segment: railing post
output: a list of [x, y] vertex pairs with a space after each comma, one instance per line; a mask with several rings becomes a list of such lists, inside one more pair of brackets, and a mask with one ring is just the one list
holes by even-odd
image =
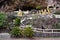
[[[42, 33], [54, 33], [60, 33], [60, 32], [59, 32], [56, 30], [59, 30], [60, 30], [60, 29], [45, 29], [34, 28], [32, 29], [36, 32], [38, 32], [42, 31]], [[47, 31], [50, 30], [52, 31]], [[57, 32], [54, 32], [56, 31], [57, 31]]]
[[52, 28], [52, 32], [53, 34], [53, 30]]

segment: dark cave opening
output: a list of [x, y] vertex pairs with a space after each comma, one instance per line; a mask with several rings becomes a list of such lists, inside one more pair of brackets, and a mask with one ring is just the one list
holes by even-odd
[[29, 7], [23, 6], [22, 8], [16, 8], [15, 12], [16, 11], [18, 11], [20, 9], [23, 11], [27, 11], [27, 10], [31, 11], [33, 9], [37, 9], [33, 7]]

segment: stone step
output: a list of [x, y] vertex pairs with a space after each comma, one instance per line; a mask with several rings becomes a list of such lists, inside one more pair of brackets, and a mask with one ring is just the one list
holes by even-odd
[[10, 37], [10, 34], [8, 33], [0, 33], [0, 38], [7, 39], [11, 38]]

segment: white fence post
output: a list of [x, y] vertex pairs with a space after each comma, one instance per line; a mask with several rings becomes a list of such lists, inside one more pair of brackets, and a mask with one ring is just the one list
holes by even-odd
[[[60, 32], [58, 32], [58, 30], [60, 31], [60, 29], [43, 29], [35, 28], [31, 28], [34, 30], [36, 31], [34, 32], [38, 32], [42, 31], [42, 33], [56, 33], [60, 33]], [[37, 29], [38, 29], [38, 30], [37, 31]], [[49, 30], [50, 30], [50, 31], [49, 32]], [[55, 31], [56, 31], [57, 32], [55, 32]]]
[[53, 34], [53, 30], [52, 28], [52, 32]]

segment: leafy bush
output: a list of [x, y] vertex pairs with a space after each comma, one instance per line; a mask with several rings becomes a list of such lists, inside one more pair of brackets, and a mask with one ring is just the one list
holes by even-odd
[[14, 27], [11, 31], [10, 33], [12, 37], [33, 37], [34, 33], [31, 27], [25, 27], [23, 30], [18, 27]]
[[14, 23], [16, 27], [17, 26], [20, 26], [21, 22], [22, 21], [18, 18], [16, 18]]
[[20, 37], [21, 36], [22, 30], [18, 27], [14, 27], [11, 31], [11, 33], [10, 31], [11, 36], [16, 37]]
[[28, 27], [24, 28], [23, 32], [23, 36], [26, 37], [32, 37], [34, 33], [31, 27]]
[[60, 12], [56, 12], [53, 14], [60, 14]]
[[5, 24], [6, 26], [7, 19], [7, 15], [4, 13], [0, 13], [0, 28], [2, 28]]
[[[56, 26], [53, 27], [56, 29], [60, 29], [60, 23], [57, 23]], [[60, 32], [60, 30], [58, 30], [55, 32]]]
[[56, 29], [60, 29], [60, 24], [59, 22], [56, 26]]
[[35, 7], [37, 8], [35, 9], [41, 9], [41, 6], [39, 5]]

